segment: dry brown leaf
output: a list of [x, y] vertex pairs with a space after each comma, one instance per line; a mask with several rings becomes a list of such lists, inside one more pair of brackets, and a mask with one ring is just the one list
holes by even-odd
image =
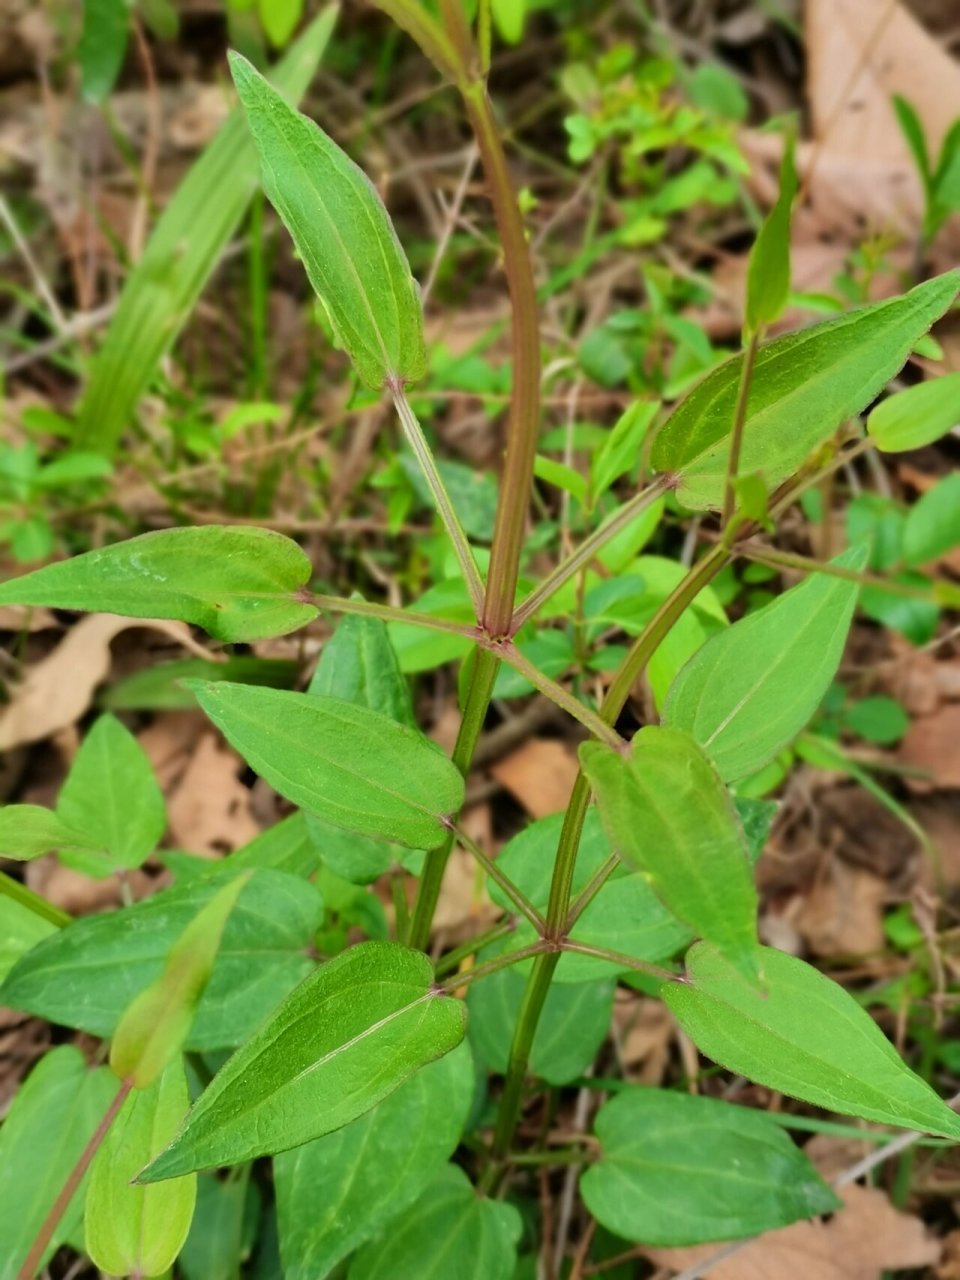
[[176, 846], [205, 857], [217, 857], [241, 847], [259, 835], [259, 827], [251, 812], [251, 791], [240, 780], [238, 775], [243, 766], [237, 755], [211, 731], [199, 737], [185, 769], [168, 799], [168, 823], [172, 841]]
[[12, 605], [0, 606], [0, 630], [19, 633], [61, 628], [61, 624], [50, 611], [44, 608]]
[[110, 614], [92, 614], [84, 617], [70, 630], [55, 650], [31, 669], [22, 683], [15, 688], [10, 702], [0, 715], [0, 750], [6, 750], [18, 744], [39, 741], [75, 723], [89, 707], [95, 691], [110, 670], [110, 643], [120, 632], [134, 627], [160, 631], [193, 652], [205, 657], [209, 656], [193, 639], [186, 623], [155, 619], [132, 619]]
[[565, 810], [579, 769], [575, 757], [563, 743], [556, 739], [532, 738], [518, 749], [491, 766], [491, 773], [523, 806], [534, 819]]
[[617, 992], [614, 1008], [614, 1030], [617, 1055], [622, 1067], [641, 1069], [630, 1073], [631, 1079], [650, 1086], [662, 1084], [669, 1060], [669, 1047], [675, 1031], [675, 1023], [663, 1002], [642, 997], [621, 987]]
[[901, 763], [911, 768], [923, 771], [923, 778], [907, 775], [906, 780], [909, 786], [916, 791], [929, 791], [935, 787], [948, 788], [960, 788], [960, 703], [943, 703], [933, 714], [917, 718], [911, 724], [898, 749], [898, 757]]
[[[919, 1219], [896, 1210], [882, 1191], [853, 1185], [840, 1191], [846, 1206], [827, 1222], [800, 1223], [769, 1233], [704, 1273], [705, 1280], [881, 1280], [882, 1271], [937, 1265], [942, 1250]], [[719, 1246], [707, 1245], [689, 1249], [650, 1250], [647, 1255], [658, 1265], [682, 1270], [710, 1257]]]
[[157, 713], [149, 726], [138, 735], [138, 741], [148, 757], [161, 787], [166, 794], [170, 794], [189, 762], [197, 739], [210, 724], [199, 709], [191, 710], [185, 709]]
[[866, 871], [849, 866], [838, 860], [832, 860], [827, 866], [825, 875], [816, 883], [806, 898], [795, 922], [813, 952], [819, 956], [842, 955], [858, 956], [883, 950], [885, 940], [883, 925], [883, 908], [887, 898], [887, 889], [884, 881]]

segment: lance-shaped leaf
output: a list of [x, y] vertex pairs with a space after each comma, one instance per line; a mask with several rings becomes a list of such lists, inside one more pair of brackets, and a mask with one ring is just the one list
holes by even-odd
[[[688, 732], [705, 751], [724, 781], [750, 776], [770, 761], [805, 728], [825, 695], [839, 665], [856, 602], [858, 582], [816, 573], [766, 606], [711, 637], [680, 671], [670, 687], [663, 711], [663, 724]], [[840, 570], [859, 571], [866, 567], [867, 547], [858, 545], [830, 562]]]
[[867, 430], [879, 450], [886, 452], [899, 452], [917, 449], [934, 442], [960, 424], [960, 370], [916, 384], [887, 397], [871, 411], [867, 419]]
[[294, 991], [260, 1030], [227, 1062], [193, 1108], [176, 1139], [142, 1174], [143, 1181], [155, 1181], [222, 1164], [234, 1164], [294, 1147], [342, 1127], [378, 1103], [423, 1066], [455, 1048], [465, 1033], [464, 1005], [434, 989], [432, 967], [425, 955], [397, 944], [376, 942], [357, 945], [323, 966]]
[[759, 971], [759, 948], [756, 932], [757, 897], [744, 833], [730, 794], [705, 755], [689, 735], [676, 729], [648, 726], [636, 733], [627, 755], [598, 743], [584, 743], [580, 751], [583, 768], [594, 789], [602, 821], [618, 855], [646, 875], [656, 894], [697, 936], [710, 940], [743, 972], [755, 978]]
[[318, 611], [298, 597], [311, 576], [311, 562], [295, 542], [275, 532], [255, 527], [214, 525], [152, 532], [44, 567], [0, 585], [0, 604], [40, 605], [71, 610], [110, 612], [132, 617], [179, 619], [203, 627], [211, 636], [229, 643], [282, 635], [308, 623]]
[[252, 873], [246, 870], [222, 887], [191, 922], [171, 948], [162, 975], [135, 999], [121, 1017], [110, 1047], [110, 1066], [119, 1078], [131, 1080], [137, 1089], [147, 1088], [180, 1051], [187, 1038], [200, 1000], [210, 979], [227, 919]]
[[112, 1276], [160, 1277], [172, 1266], [186, 1239], [193, 1215], [197, 1188], [195, 1173], [154, 1186], [133, 1186], [135, 1175], [170, 1141], [189, 1108], [189, 1098], [183, 1062], [178, 1056], [147, 1089], [131, 1091], [114, 1121], [92, 1163], [85, 1207], [86, 1250], [98, 1268]]
[[580, 1185], [586, 1207], [604, 1227], [625, 1239], [652, 1245], [687, 1245], [748, 1236], [840, 1208], [842, 1204], [783, 1129], [762, 1112], [708, 1098], [656, 1089], [639, 1087], [616, 1095], [597, 1115], [594, 1128], [602, 1147], [600, 1160], [583, 1174]]
[[711, 946], [699, 943], [687, 955], [687, 982], [664, 985], [661, 993], [680, 1024], [702, 1052], [722, 1066], [766, 1086], [821, 1107], [875, 1121], [960, 1139], [960, 1117], [950, 1110], [924, 1080], [909, 1069], [868, 1013], [840, 986], [803, 961], [773, 949], [763, 948], [764, 993], [749, 988], [730, 963]]
[[470, 1048], [465, 1044], [423, 1069], [367, 1113], [336, 1132], [278, 1156], [274, 1162], [280, 1248], [286, 1280], [313, 1280], [329, 1274], [339, 1261], [367, 1240], [378, 1235], [414, 1202], [457, 1147], [470, 1111], [476, 1076]]
[[[178, 885], [121, 911], [82, 918], [53, 933], [17, 962], [2, 989], [1, 1003], [105, 1038], [113, 1033], [128, 1005], [162, 974], [170, 948], [235, 869], [229, 863], [182, 886]], [[294, 985], [314, 970], [307, 950], [323, 916], [323, 901], [315, 888], [296, 875], [265, 869], [255, 871], [227, 922], [212, 977], [199, 1005], [186, 1047], [201, 1052], [234, 1047], [251, 1034]]]
[[376, 190], [365, 174], [317, 125], [291, 108], [245, 58], [231, 53], [231, 69], [261, 161], [264, 189], [292, 236], [310, 280], [328, 314], [339, 342], [349, 355], [363, 384], [375, 389], [422, 378], [426, 368], [421, 300], [400, 243]]
[[754, 333], [772, 323], [780, 316], [788, 300], [790, 284], [790, 233], [792, 208], [798, 185], [795, 163], [795, 135], [791, 132], [786, 139], [780, 173], [780, 189], [777, 201], [761, 228], [749, 256], [746, 303], [746, 330]]
[[339, 698], [314, 696], [229, 683], [189, 682], [203, 710], [253, 768], [282, 795], [304, 809], [349, 830], [423, 849], [438, 847], [447, 836], [446, 818], [460, 808], [465, 790], [461, 774], [439, 748], [420, 733], [381, 714]]
[[132, 733], [112, 714], [104, 714], [92, 725], [75, 757], [57, 800], [57, 815], [69, 826], [85, 834], [85, 844], [96, 850], [92, 852], [63, 848], [60, 860], [72, 868], [95, 878], [103, 878], [119, 868], [138, 868], [154, 850], [164, 832], [167, 820], [164, 798], [147, 755]]
[[[904, 364], [915, 344], [952, 303], [960, 286], [960, 272], [953, 271], [916, 287], [906, 295], [868, 306], [771, 342], [760, 349], [754, 366], [739, 465], [740, 475], [759, 473], [770, 491], [797, 471], [809, 455], [830, 437], [841, 423], [865, 408]], [[678, 500], [694, 510], [721, 507], [743, 357], [739, 354], [709, 373], [669, 417], [654, 442], [652, 457], [656, 469], [678, 475]]]
[[[0, 1130], [0, 1273], [4, 1280], [14, 1280], [40, 1228], [62, 1190], [66, 1180], [118, 1090], [117, 1080], [104, 1067], [91, 1072], [81, 1054], [74, 1046], [62, 1045], [47, 1053], [33, 1069], [16, 1094]], [[44, 1268], [55, 1250], [80, 1227], [86, 1179], [66, 1207], [42, 1261]]]
[[81, 848], [98, 848], [97, 841], [72, 827], [54, 812], [41, 806], [16, 804], [0, 807], [0, 857], [21, 861], [30, 860], [48, 852], [66, 847]]

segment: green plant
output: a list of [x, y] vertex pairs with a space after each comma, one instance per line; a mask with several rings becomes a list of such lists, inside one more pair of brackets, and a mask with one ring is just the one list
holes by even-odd
[[[587, 475], [538, 454], [540, 353], [535, 290], [524, 229], [485, 86], [490, 16], [481, 4], [478, 44], [455, 0], [442, 0], [440, 21], [408, 0], [380, 2], [460, 91], [484, 161], [513, 307], [513, 369], [507, 451], [488, 556], [476, 554], [453, 493], [455, 472], [436, 461], [407, 393], [427, 367], [419, 293], [392, 225], [363, 171], [238, 56], [231, 67], [263, 167], [264, 183], [362, 385], [393, 400], [410, 456], [450, 538], [454, 591], [409, 609], [311, 592], [311, 563], [294, 541], [258, 528], [206, 526], [150, 533], [43, 568], [0, 586], [0, 602], [183, 619], [227, 645], [292, 633], [324, 612], [344, 614], [307, 692], [196, 678], [186, 688], [229, 742], [298, 812], [219, 865], [167, 853], [177, 884], [121, 912], [70, 922], [14, 880], [0, 880], [0, 912], [11, 940], [5, 1003], [110, 1040], [109, 1066], [88, 1074], [74, 1049], [54, 1049], [29, 1078], [0, 1134], [0, 1205], [11, 1275], [32, 1276], [78, 1229], [85, 1175], [85, 1246], [99, 1268], [142, 1275], [201, 1266], [206, 1242], [187, 1236], [192, 1203], [216, 1202], [238, 1250], [246, 1214], [258, 1212], [251, 1162], [273, 1156], [280, 1256], [287, 1276], [328, 1275], [348, 1259], [351, 1280], [438, 1275], [455, 1249], [463, 1276], [494, 1280], [513, 1276], [524, 1222], [501, 1189], [515, 1164], [581, 1165], [584, 1202], [601, 1226], [624, 1239], [669, 1244], [734, 1239], [836, 1208], [839, 1200], [770, 1117], [726, 1102], [628, 1086], [599, 1111], [595, 1135], [558, 1153], [516, 1139], [530, 1069], [554, 1086], [583, 1076], [607, 1027], [618, 977], [659, 995], [697, 1046], [720, 1065], [817, 1107], [957, 1139], [960, 1119], [899, 1056], [854, 997], [804, 962], [759, 944], [753, 868], [772, 816], [750, 787], [801, 735], [832, 686], [872, 549], [860, 538], [826, 564], [774, 550], [763, 537], [808, 489], [866, 447], [903, 447], [928, 437], [930, 419], [892, 396], [868, 421], [869, 437], [836, 433], [872, 403], [957, 295], [960, 273], [768, 343], [763, 334], [787, 303], [789, 218], [796, 185], [788, 146], [779, 201], [760, 232], [751, 261], [744, 350], [711, 370], [647, 440], [660, 406], [641, 401], [592, 449]], [[546, 694], [583, 726], [582, 769], [565, 815], [530, 825], [493, 861], [458, 825], [466, 777], [490, 701], [504, 673]], [[143, 752], [110, 714], [91, 729], [53, 810], [17, 805], [0, 811], [4, 852], [25, 859], [50, 849], [92, 875], [141, 866], [162, 836], [162, 801]], [[450, 758], [418, 730], [390, 628], [451, 639], [463, 655], [460, 735]], [[505, 915], [493, 929], [432, 962], [426, 952], [447, 858], [457, 842], [475, 858]], [[535, 477], [566, 492], [583, 523], [580, 545], [538, 582], [523, 563], [528, 502]], [[806, 580], [730, 626], [711, 583], [739, 558], [810, 572]], [[717, 521], [715, 542], [689, 569], [642, 550], [668, 507]], [[623, 708], [646, 672], [660, 715], [627, 738]], [[956, 604], [958, 589], [932, 578], [916, 585], [877, 579], [896, 598]], [[498, 1097], [476, 1102], [467, 1028], [476, 1055], [506, 1076]], [[357, 887], [387, 872], [397, 887], [392, 938], [381, 905]], [[32, 1135], [53, 1124], [63, 1136], [56, 1159], [40, 1168]], [[940, 506], [915, 536], [924, 554], [943, 543]], [[601, 642], [610, 625], [634, 639], [609, 663]], [[613, 670], [600, 702], [583, 675]], [[411, 914], [402, 885], [409, 868], [420, 874]], [[239, 1170], [225, 1183], [203, 1175], [225, 1164]], [[622, 501], [612, 488], [627, 475], [635, 492]], [[464, 1165], [448, 1162], [466, 1138]], [[186, 1071], [197, 1098], [188, 1112]], [[367, 940], [345, 946], [351, 927]]]

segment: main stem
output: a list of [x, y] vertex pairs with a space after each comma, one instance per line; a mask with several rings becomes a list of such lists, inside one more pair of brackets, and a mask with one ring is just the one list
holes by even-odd
[[[701, 590], [720, 572], [732, 554], [722, 543], [708, 552], [666, 599], [632, 647], [609, 688], [600, 709], [601, 718], [610, 725], [616, 721], [634, 685], [665, 636]], [[508, 1151], [520, 1113], [524, 1085], [533, 1039], [561, 952], [552, 951], [537, 956], [525, 990], [512, 1043], [494, 1141], [493, 1154], [501, 1160]], [[547, 910], [545, 939], [559, 943], [565, 929], [570, 903], [576, 858], [590, 795], [589, 784], [581, 771], [575, 783], [560, 835]]]
[[[522, 219], [484, 80], [458, 80], [483, 163], [500, 238], [512, 309], [513, 380], [505, 458], [480, 627], [491, 637], [510, 637], [528, 503], [532, 486], [540, 410], [540, 347], [536, 291]], [[477, 649], [452, 761], [467, 776], [492, 693], [500, 658], [488, 650]], [[427, 854], [416, 900], [408, 942], [411, 946], [426, 949], [444, 873], [454, 839], [452, 831], [442, 847]]]

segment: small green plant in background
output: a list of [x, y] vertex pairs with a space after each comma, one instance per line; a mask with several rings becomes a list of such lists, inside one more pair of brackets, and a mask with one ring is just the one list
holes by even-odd
[[[587, 468], [559, 461], [540, 436], [541, 341], [529, 247], [486, 88], [491, 14], [481, 3], [475, 32], [454, 2], [436, 18], [411, 0], [380, 2], [460, 93], [484, 163], [511, 293], [513, 350], [507, 450], [499, 491], [435, 457], [416, 413], [416, 383], [429, 368], [419, 290], [377, 191], [354, 161], [238, 54], [230, 62], [267, 195], [288, 230], [336, 340], [366, 390], [393, 402], [405, 443], [383, 485], [436, 509], [448, 542], [444, 577], [408, 609], [313, 591], [311, 561], [294, 541], [259, 527], [210, 525], [152, 532], [53, 564], [1, 585], [0, 602], [184, 620], [227, 646], [296, 633], [322, 614], [343, 615], [306, 691], [195, 674], [180, 689], [296, 812], [219, 863], [163, 850], [175, 884], [118, 912], [72, 921], [11, 878], [0, 880], [5, 1004], [109, 1041], [108, 1065], [89, 1072], [73, 1047], [54, 1048], [29, 1076], [0, 1132], [0, 1227], [5, 1275], [32, 1278], [67, 1241], [109, 1274], [200, 1276], [219, 1247], [239, 1258], [259, 1219], [287, 1277], [439, 1277], [454, 1253], [464, 1280], [509, 1280], [535, 1247], [516, 1201], [514, 1171], [526, 1163], [579, 1166], [583, 1201], [600, 1226], [622, 1240], [669, 1246], [741, 1238], [837, 1208], [840, 1200], [772, 1117], [733, 1103], [623, 1083], [597, 1113], [593, 1134], [555, 1155], [517, 1128], [533, 1081], [560, 1088], [588, 1072], [609, 1026], [618, 980], [661, 997], [693, 1043], [719, 1066], [818, 1108], [957, 1140], [960, 1119], [901, 1058], [854, 996], [804, 962], [759, 942], [754, 869], [776, 807], [759, 798], [786, 754], [850, 731], [879, 742], [901, 731], [891, 706], [835, 700], [835, 678], [861, 591], [955, 607], [958, 589], [919, 571], [956, 537], [951, 489], [917, 506], [885, 540], [887, 514], [850, 512], [848, 546], [825, 564], [776, 549], [777, 523], [812, 486], [868, 447], [891, 452], [935, 439], [953, 426], [956, 382], [947, 377], [882, 400], [861, 432], [837, 433], [874, 402], [959, 292], [960, 273], [947, 273], [897, 297], [767, 341], [788, 300], [790, 214], [796, 191], [792, 142], [785, 147], [780, 199], [758, 233], [750, 264], [743, 352], [715, 364], [671, 413], [646, 393], [606, 432], [583, 432]], [[141, 867], [163, 836], [163, 800], [146, 756], [109, 711], [90, 728], [54, 806], [0, 809], [3, 854], [25, 860], [54, 849], [65, 864], [94, 877]], [[460, 826], [466, 779], [491, 699], [537, 689], [581, 726], [580, 772], [566, 813], [530, 824], [493, 861]], [[458, 845], [473, 857], [503, 915], [485, 934], [434, 958], [430, 933], [450, 853]], [[133, 403], [150, 371], [108, 377], [109, 355], [146, 336], [126, 320], [97, 353], [77, 433], [111, 451], [124, 415], [91, 408]], [[406, 675], [460, 657], [460, 734], [449, 756], [419, 730]], [[526, 515], [535, 483], [557, 487], [572, 507], [573, 549], [546, 574], [533, 574]], [[736, 561], [801, 571], [804, 580], [730, 623], [715, 587]], [[646, 547], [666, 516], [696, 515], [716, 536], [689, 568]], [[660, 111], [652, 128], [729, 159], [704, 120]], [[630, 62], [609, 136], [633, 135], [647, 84]], [[635, 733], [623, 708], [646, 675], [655, 712]], [[186, 307], [216, 255], [211, 240], [177, 293]], [[640, 150], [627, 159], [654, 199], [659, 179]], [[394, 889], [392, 921], [366, 885], [386, 875]], [[274, 1201], [265, 1205], [257, 1161], [271, 1158]], [[226, 1242], [190, 1229], [196, 1204]], [[151, 369], [172, 335], [149, 331]], [[333, 17], [313, 28], [313, 66]], [[230, 155], [251, 145], [231, 121]], [[55, 1157], [37, 1157], [46, 1134], [57, 1132]], [[599, 701], [595, 674], [610, 676]]]

